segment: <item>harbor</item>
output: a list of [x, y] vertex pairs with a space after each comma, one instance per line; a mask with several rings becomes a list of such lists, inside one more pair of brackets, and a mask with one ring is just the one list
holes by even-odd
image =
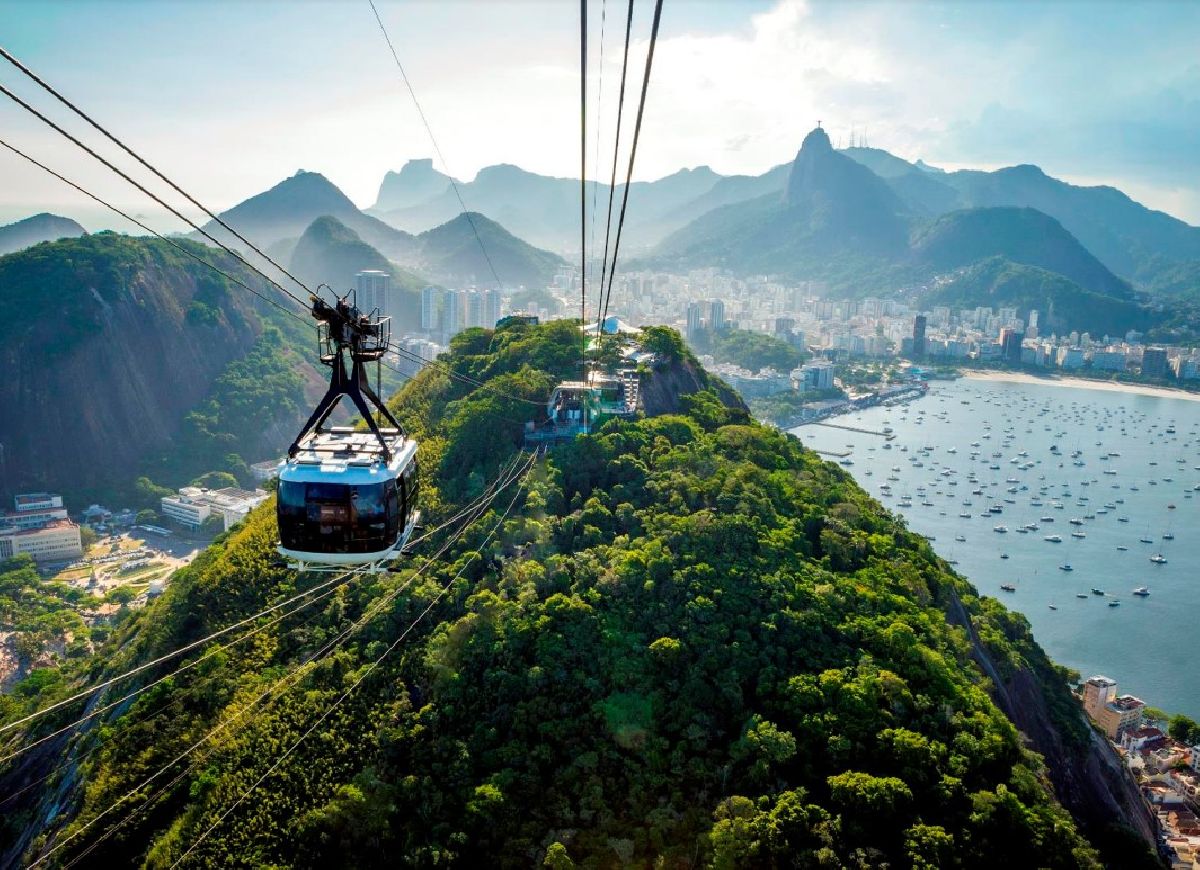
[[1156, 707], [1200, 716], [1200, 699], [1187, 675], [1200, 603], [1200, 589], [1190, 568], [1200, 557], [1200, 542], [1194, 538], [1200, 487], [1200, 404], [1173, 398], [1048, 385], [964, 379], [933, 384], [923, 399], [903, 405], [865, 408], [837, 417], [837, 427], [808, 425], [791, 429], [810, 447], [833, 455], [874, 497], [899, 514], [982, 593], [996, 597], [1029, 619], [1038, 640], [1056, 661], [1084, 673], [1111, 673]]

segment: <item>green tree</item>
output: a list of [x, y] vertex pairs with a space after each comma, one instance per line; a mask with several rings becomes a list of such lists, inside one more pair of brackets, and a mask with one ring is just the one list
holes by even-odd
[[1200, 723], [1183, 714], [1176, 714], [1169, 720], [1168, 733], [1172, 739], [1189, 745], [1200, 742]]

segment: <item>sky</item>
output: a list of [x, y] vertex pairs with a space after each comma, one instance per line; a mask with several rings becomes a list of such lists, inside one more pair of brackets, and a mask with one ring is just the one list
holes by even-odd
[[[793, 158], [803, 136], [820, 120], [838, 145], [856, 137], [900, 156], [952, 169], [1033, 163], [1074, 184], [1112, 184], [1147, 205], [1200, 226], [1200, 2], [1165, 2], [895, 2], [792, 0], [665, 0], [634, 178], [651, 179], [704, 164], [723, 174], [757, 174]], [[284, 2], [280, 0], [0, 0], [0, 43], [212, 209], [225, 209], [303, 169], [324, 173], [361, 207], [372, 205], [384, 173], [435, 153], [366, 1]], [[579, 4], [573, 0], [375, 0], [444, 156], [436, 167], [466, 180], [487, 164], [510, 163], [544, 174], [579, 177]], [[589, 0], [588, 174], [608, 175], [626, 4], [618, 0]], [[0, 136], [84, 186], [164, 228], [178, 228], [138, 193], [0, 95]], [[0, 148], [0, 223], [46, 210], [76, 218], [90, 229], [130, 227]], [[1, 60], [0, 81], [97, 146], [101, 140]], [[652, 0], [636, 0], [625, 123], [633, 114], [650, 27]]]

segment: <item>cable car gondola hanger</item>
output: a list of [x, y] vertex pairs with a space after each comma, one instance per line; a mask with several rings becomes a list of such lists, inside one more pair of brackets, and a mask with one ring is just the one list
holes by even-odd
[[[369, 384], [365, 364], [380, 361], [390, 345], [390, 318], [362, 314], [347, 295], [331, 305], [314, 295], [311, 312], [317, 321], [321, 363], [331, 367], [330, 387], [290, 447], [280, 478], [277, 511], [281, 542], [278, 549], [293, 569], [329, 572], [359, 565], [376, 572], [402, 554], [419, 519], [416, 442], [406, 436], [401, 426]], [[324, 425], [343, 397], [349, 397], [369, 429]], [[385, 425], [377, 423], [371, 406]]]

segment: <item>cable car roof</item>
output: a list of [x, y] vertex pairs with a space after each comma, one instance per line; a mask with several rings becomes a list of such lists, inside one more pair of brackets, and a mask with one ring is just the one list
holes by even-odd
[[286, 463], [281, 474], [282, 480], [306, 482], [335, 482], [349, 484], [377, 483], [397, 476], [413, 461], [418, 444], [395, 429], [385, 428], [380, 430], [392, 453], [390, 463], [384, 461], [378, 440], [372, 432], [346, 427], [333, 427], [328, 431], [312, 433], [301, 442], [295, 456]]

